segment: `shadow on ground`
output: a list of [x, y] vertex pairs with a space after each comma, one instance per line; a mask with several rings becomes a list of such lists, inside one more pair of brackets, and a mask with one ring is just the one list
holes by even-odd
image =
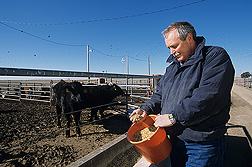
[[246, 135], [246, 137], [235, 136], [231, 136], [227, 135], [227, 149], [225, 155], [225, 167], [239, 167], [237, 166], [244, 167], [248, 167], [252, 166], [252, 153], [251, 146], [252, 142], [251, 137], [247, 130], [245, 126], [238, 125], [234, 125], [229, 123], [228, 126], [228, 128], [240, 128]]

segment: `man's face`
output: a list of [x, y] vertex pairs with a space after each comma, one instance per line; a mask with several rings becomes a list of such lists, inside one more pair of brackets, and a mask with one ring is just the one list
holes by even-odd
[[180, 39], [179, 39], [177, 30], [176, 29], [172, 29], [165, 37], [165, 42], [168, 49], [169, 47], [171, 54], [175, 57], [176, 57], [179, 62], [184, 63], [194, 52], [192, 45], [192, 40], [194, 40], [190, 37], [191, 35], [192, 34], [188, 34], [186, 39], [187, 40], [183, 41]]

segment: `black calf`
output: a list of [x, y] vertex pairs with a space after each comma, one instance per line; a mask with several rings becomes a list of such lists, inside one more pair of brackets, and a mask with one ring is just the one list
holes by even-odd
[[[87, 86], [84, 88], [84, 92], [86, 92], [86, 99], [84, 102], [86, 107], [93, 107], [102, 105], [110, 103], [116, 97], [124, 94], [123, 90], [118, 86], [115, 84], [110, 83], [110, 84], [105, 85], [93, 86]], [[91, 109], [91, 116], [90, 121], [94, 120], [93, 119], [93, 118], [98, 119], [97, 114], [99, 109], [101, 117], [104, 117], [103, 111], [108, 107], [106, 106], [102, 106], [104, 107], [95, 108]]]
[[[65, 115], [67, 128], [70, 128], [71, 119], [71, 115], [75, 116], [74, 117], [76, 127], [77, 125], [76, 132], [77, 136], [80, 136], [81, 134], [79, 126], [80, 124], [79, 119], [80, 121], [80, 115], [81, 111], [75, 112], [73, 112], [79, 110], [83, 107], [82, 104], [82, 100], [86, 98], [83, 97], [83, 89], [82, 85], [78, 82], [73, 82], [69, 83], [62, 80], [53, 87], [55, 104], [56, 104], [56, 109], [58, 117], [57, 118], [57, 126], [61, 128], [60, 114], [62, 113]], [[66, 130], [66, 137], [70, 137], [70, 130]]]

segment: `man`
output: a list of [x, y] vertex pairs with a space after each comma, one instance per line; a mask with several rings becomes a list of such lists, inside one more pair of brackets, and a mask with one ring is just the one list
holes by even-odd
[[229, 113], [231, 101], [230, 94], [233, 83], [234, 75], [234, 69], [229, 56], [226, 51], [222, 48], [214, 46], [205, 46], [205, 39], [202, 37], [196, 37], [196, 32], [193, 26], [187, 22], [173, 22], [167, 29], [162, 32], [167, 47], [171, 53], [167, 60], [170, 64], [167, 68], [165, 73], [157, 85], [157, 92], [153, 94], [152, 98], [145, 103], [130, 115], [139, 114], [144, 118], [133, 122], [143, 121], [148, 114], [160, 114], [156, 119], [154, 126], [159, 127], [164, 127], [172, 142], [172, 151], [170, 157], [172, 167], [189, 166], [195, 166], [200, 167], [207, 166], [222, 167], [226, 141], [224, 135], [226, 131], [226, 124], [230, 118]]

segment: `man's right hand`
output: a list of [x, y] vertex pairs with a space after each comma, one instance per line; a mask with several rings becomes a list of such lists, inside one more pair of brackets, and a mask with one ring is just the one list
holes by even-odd
[[[145, 110], [141, 109], [138, 109], [134, 110], [130, 116], [130, 120], [134, 123], [136, 123], [141, 122], [145, 120], [147, 116], [147, 112]], [[132, 116], [136, 114], [138, 114], [142, 116], [142, 119], [132, 119]]]

